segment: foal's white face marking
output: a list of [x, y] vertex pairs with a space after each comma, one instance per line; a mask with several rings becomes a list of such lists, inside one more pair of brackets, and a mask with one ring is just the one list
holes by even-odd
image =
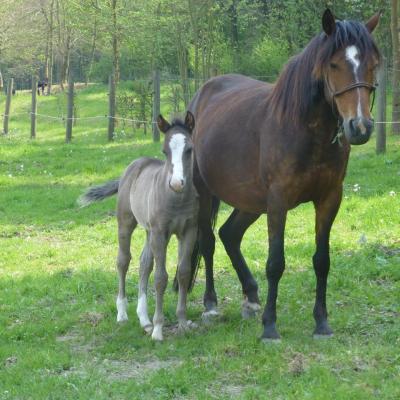
[[[358, 71], [359, 66], [360, 64], [359, 53], [358, 48], [354, 45], [353, 45], [346, 48], [345, 53], [346, 59], [350, 62], [353, 67], [354, 76], [355, 78], [355, 82], [359, 82]], [[357, 87], [358, 100], [357, 111], [357, 115], [358, 117], [362, 117], [360, 94], [359, 90]]]
[[183, 152], [185, 147], [185, 143], [186, 139], [184, 134], [180, 133], [176, 133], [172, 135], [172, 136], [169, 142], [169, 146], [171, 151], [172, 175], [170, 183], [173, 188], [177, 187], [182, 189], [183, 185], [182, 183], [184, 180], [183, 165], [182, 160]]

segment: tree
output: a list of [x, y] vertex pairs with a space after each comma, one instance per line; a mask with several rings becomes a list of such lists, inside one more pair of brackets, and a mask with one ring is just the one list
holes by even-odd
[[392, 0], [391, 17], [392, 48], [393, 60], [393, 66], [392, 83], [393, 87], [392, 104], [392, 121], [395, 122], [392, 126], [393, 133], [399, 135], [400, 133], [400, 123], [397, 122], [400, 121], [400, 55], [399, 42], [398, 7], [398, 0]]

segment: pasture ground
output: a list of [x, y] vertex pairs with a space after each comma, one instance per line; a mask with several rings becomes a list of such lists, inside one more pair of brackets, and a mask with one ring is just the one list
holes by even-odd
[[[153, 343], [140, 329], [136, 316], [138, 261], [144, 236], [138, 229], [134, 236], [132, 250], [133, 258], [128, 277], [129, 323], [117, 326], [115, 303], [117, 276], [115, 270], [116, 240], [115, 198], [79, 210], [75, 201], [84, 188], [119, 176], [130, 160], [145, 155], [161, 157], [160, 145], [151, 143], [151, 136], [124, 134], [120, 125], [114, 143], [106, 141], [106, 120], [78, 121], [71, 145], [64, 144], [64, 127], [60, 122], [39, 118], [37, 140], [29, 140], [29, 119], [26, 115], [11, 117], [9, 136], [0, 138], [0, 399], [359, 399], [400, 399], [400, 138], [389, 137], [387, 155], [375, 156], [374, 139], [367, 145], [353, 148], [345, 188], [345, 196], [331, 235], [331, 269], [328, 292], [328, 307], [335, 336], [328, 340], [313, 340], [311, 336], [314, 325], [312, 315], [315, 281], [311, 260], [314, 248], [314, 216], [312, 204], [304, 205], [290, 212], [286, 232], [286, 271], [281, 281], [278, 305], [278, 327], [282, 337], [281, 343], [265, 345], [258, 340], [261, 333], [260, 317], [244, 321], [240, 315], [241, 293], [238, 281], [219, 240], [215, 258], [216, 285], [221, 315], [211, 326], [200, 323], [205, 273], [201, 270], [189, 302], [189, 318], [201, 324], [198, 329], [181, 337], [174, 331], [176, 298], [169, 285], [166, 294], [165, 311], [168, 325], [164, 344]], [[248, 230], [243, 243], [244, 253], [260, 287], [260, 300], [265, 301], [266, 220], [264, 216]], [[106, 88], [94, 86], [78, 93], [79, 116], [106, 115]], [[66, 100], [60, 95], [39, 98], [38, 113], [57, 115]], [[29, 94], [14, 96], [12, 109], [14, 113], [29, 110]], [[168, 252], [168, 270], [172, 279], [176, 263], [176, 244], [174, 240]], [[219, 226], [227, 217], [230, 209], [223, 205], [218, 222]], [[4, 105], [4, 96], [0, 96], [0, 110]], [[150, 310], [155, 308], [150, 295]]]

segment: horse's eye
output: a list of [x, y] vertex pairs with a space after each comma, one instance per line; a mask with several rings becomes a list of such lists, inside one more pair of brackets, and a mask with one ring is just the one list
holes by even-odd
[[192, 148], [190, 147], [191, 148], [187, 148], [185, 151], [186, 154], [190, 154], [192, 152]]
[[163, 148], [162, 153], [165, 155], [167, 155], [166, 149], [165, 151]]
[[333, 69], [338, 69], [338, 65], [335, 63], [330, 63], [330, 67]]

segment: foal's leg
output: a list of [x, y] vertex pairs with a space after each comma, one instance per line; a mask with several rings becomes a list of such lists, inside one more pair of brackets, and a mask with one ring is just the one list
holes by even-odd
[[262, 339], [269, 340], [279, 339], [280, 337], [276, 329], [276, 303], [278, 292], [278, 285], [285, 268], [284, 247], [284, 233], [287, 211], [282, 209], [281, 209], [278, 202], [275, 206], [271, 204], [268, 208], [267, 218], [268, 220], [268, 232], [269, 248], [266, 273], [268, 282], [268, 293], [267, 300], [262, 319], [264, 327]]
[[186, 308], [187, 300], [187, 294], [190, 282], [191, 270], [191, 257], [194, 245], [197, 239], [197, 227], [189, 227], [179, 240], [179, 257], [178, 272], [179, 294], [176, 312], [179, 328], [185, 330], [187, 326]]
[[242, 314], [244, 318], [254, 315], [255, 312], [260, 309], [260, 304], [258, 296], [258, 286], [249, 269], [240, 249], [241, 242], [244, 234], [248, 227], [258, 219], [260, 215], [243, 212], [235, 209], [228, 219], [220, 229], [219, 234], [224, 245], [226, 251], [236, 271], [242, 286], [243, 293], [245, 297], [242, 307]]
[[314, 337], [324, 337], [331, 336], [333, 333], [329, 326], [327, 318], [328, 316], [326, 304], [326, 296], [327, 280], [330, 266], [329, 245], [329, 241], [330, 231], [340, 205], [342, 196], [342, 186], [337, 191], [332, 193], [321, 201], [314, 203], [316, 211], [316, 251], [313, 257], [313, 264], [317, 280], [316, 289], [316, 299], [313, 313], [316, 323], [316, 327], [314, 331]]
[[153, 327], [148, 315], [147, 302], [147, 292], [149, 276], [153, 268], [153, 253], [152, 255], [149, 239], [149, 234], [147, 231], [147, 237], [145, 245], [141, 254], [140, 260], [139, 283], [139, 291], [138, 298], [137, 313], [141, 326], [147, 333], [151, 333]]
[[150, 232], [150, 240], [151, 250], [155, 259], [155, 272], [154, 279], [156, 295], [156, 307], [153, 321], [154, 329], [153, 327], [152, 338], [154, 340], [163, 340], [163, 335], [162, 330], [164, 321], [163, 308], [163, 299], [168, 280], [168, 275], [166, 269], [166, 250], [168, 241], [165, 232]]
[[117, 315], [117, 322], [122, 322], [128, 320], [127, 311], [127, 300], [125, 292], [125, 286], [126, 276], [131, 258], [130, 247], [132, 233], [137, 225], [137, 222], [132, 213], [125, 213], [118, 217], [118, 234], [119, 248], [117, 260], [117, 266], [119, 278], [119, 290], [116, 302], [118, 314]]

